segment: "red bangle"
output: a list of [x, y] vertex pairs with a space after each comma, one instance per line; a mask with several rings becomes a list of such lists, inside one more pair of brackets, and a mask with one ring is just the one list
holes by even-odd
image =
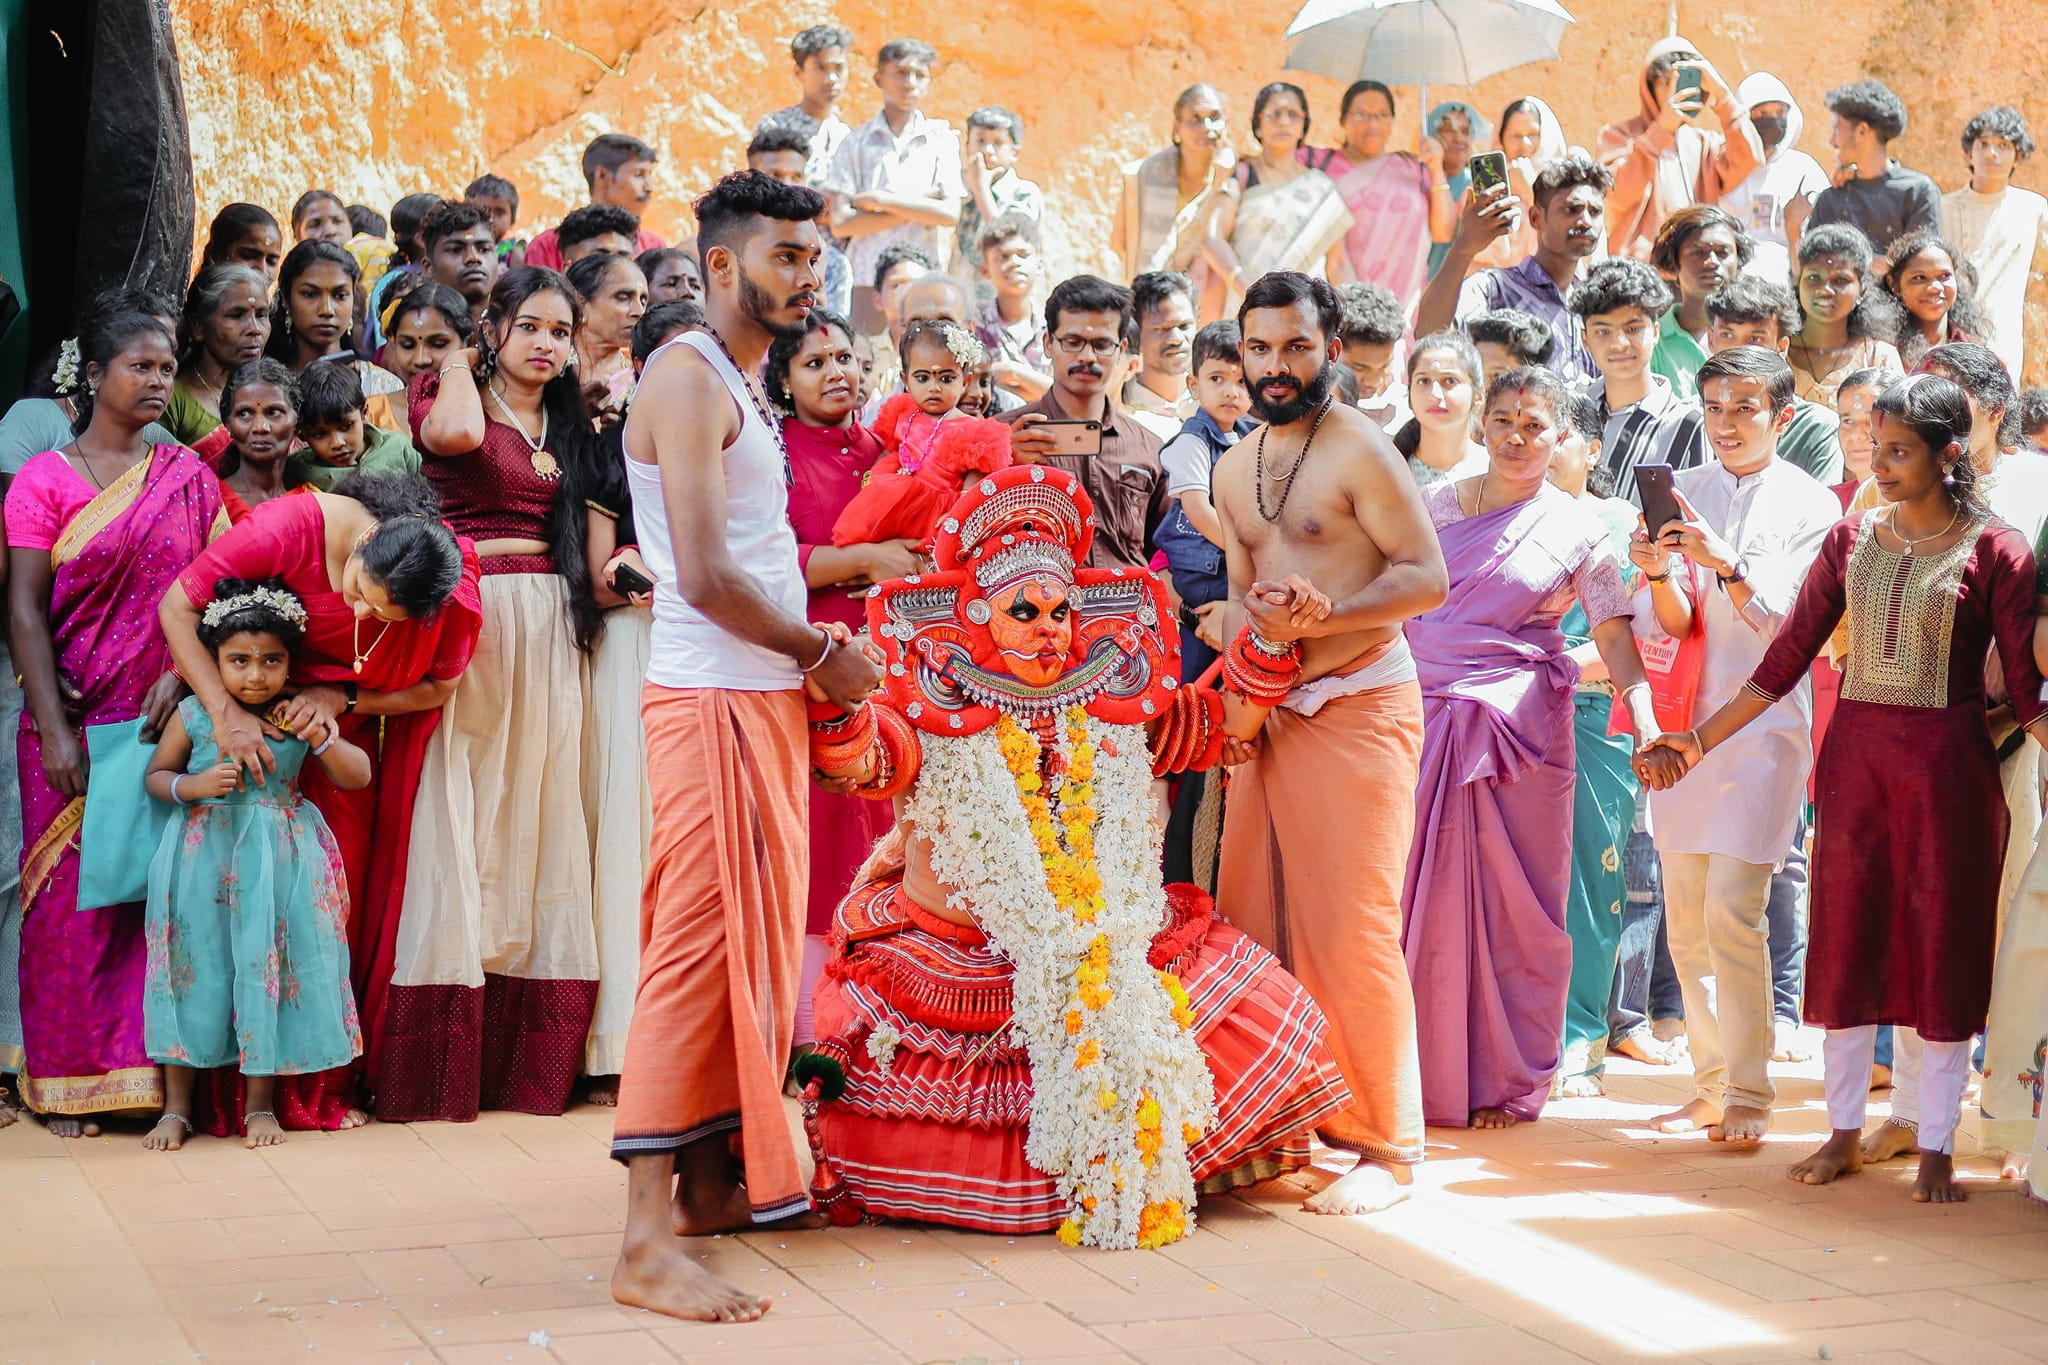
[[1256, 704], [1268, 707], [1277, 706], [1293, 688], [1302, 671], [1301, 649], [1297, 641], [1278, 648], [1257, 637], [1247, 625], [1234, 638], [1224, 655], [1223, 678], [1226, 686]]

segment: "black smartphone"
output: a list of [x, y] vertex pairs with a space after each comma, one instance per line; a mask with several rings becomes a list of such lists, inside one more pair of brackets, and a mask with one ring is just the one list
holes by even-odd
[[1697, 114], [1704, 106], [1702, 71], [1696, 66], [1687, 64], [1677, 67], [1672, 99], [1675, 106], [1688, 115]]
[[1056, 419], [1037, 424], [1031, 429], [1048, 433], [1054, 440], [1054, 453], [1064, 455], [1099, 455], [1101, 451], [1102, 423], [1098, 420], [1060, 420]]
[[653, 593], [655, 586], [654, 582], [628, 564], [622, 562], [613, 569], [613, 582], [614, 590], [623, 596], [649, 595]]
[[1477, 154], [1471, 157], [1468, 162], [1473, 191], [1481, 191], [1497, 185], [1507, 184], [1507, 159], [1504, 152], [1496, 150]]
[[1653, 540], [1658, 538], [1668, 522], [1684, 520], [1675, 493], [1672, 467], [1667, 464], [1642, 464], [1635, 467], [1634, 474], [1639, 503], [1643, 510], [1644, 522]]

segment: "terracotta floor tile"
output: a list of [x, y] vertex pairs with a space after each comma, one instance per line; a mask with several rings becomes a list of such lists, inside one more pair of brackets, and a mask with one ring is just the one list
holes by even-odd
[[556, 1358], [565, 1365], [673, 1365], [678, 1358], [643, 1330], [592, 1335], [552, 1336], [550, 1348]]
[[1079, 1325], [1048, 1304], [1012, 1303], [1005, 1305], [958, 1309], [959, 1316], [1018, 1356], [1033, 1359], [1068, 1358], [1109, 1352], [1113, 1349], [1101, 1335]]

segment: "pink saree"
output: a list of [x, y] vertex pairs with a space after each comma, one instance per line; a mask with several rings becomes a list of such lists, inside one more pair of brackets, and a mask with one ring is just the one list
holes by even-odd
[[1430, 245], [1430, 189], [1427, 171], [1406, 154], [1388, 153], [1369, 163], [1354, 164], [1335, 176], [1337, 188], [1353, 218], [1345, 239], [1345, 249], [1359, 281], [1378, 283], [1392, 291], [1406, 309], [1413, 306], [1427, 282]]
[[[79, 835], [85, 800], [59, 794], [46, 778], [34, 717], [24, 712], [18, 739], [23, 818], [21, 990], [25, 1059], [20, 1088], [27, 1104], [40, 1113], [91, 1114], [162, 1106], [161, 1074], [144, 1047], [142, 1005], [145, 960], [141, 904], [78, 911]], [[54, 571], [49, 616], [58, 677], [78, 694], [65, 705], [75, 727], [131, 720], [140, 715], [144, 694], [171, 666], [157, 620], [157, 605], [179, 572], [226, 526], [218, 481], [202, 461], [183, 446], [162, 445], [66, 518], [49, 551]], [[9, 496], [9, 532], [18, 524], [12, 505], [71, 474], [61, 455], [45, 454], [25, 466]]]

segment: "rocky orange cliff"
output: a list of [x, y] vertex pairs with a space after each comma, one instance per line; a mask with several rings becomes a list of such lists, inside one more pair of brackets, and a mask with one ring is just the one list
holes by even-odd
[[[419, 189], [453, 193], [486, 168], [521, 186], [524, 227], [539, 228], [582, 199], [577, 155], [594, 133], [627, 130], [662, 150], [664, 184], [649, 225], [672, 236], [688, 233], [686, 201], [738, 161], [755, 117], [794, 99], [786, 43], [800, 27], [830, 19], [850, 26], [859, 38], [848, 116], [867, 117], [878, 104], [865, 64], [883, 40], [914, 34], [935, 43], [942, 55], [928, 108], [955, 122], [981, 103], [1007, 104], [1027, 121], [1022, 171], [1045, 186], [1052, 209], [1047, 245], [1057, 269], [1106, 268], [1118, 164], [1164, 143], [1172, 96], [1198, 78], [1223, 88], [1242, 145], [1252, 92], [1281, 73], [1284, 29], [1297, 6], [1217, 4], [1210, 0], [1054, 0], [978, 5], [913, 0], [463, 0], [296, 0], [291, 5], [185, 0], [173, 7], [203, 225], [220, 203], [247, 198], [281, 211], [314, 184], [377, 206]], [[1731, 81], [1762, 67], [1786, 80], [1809, 114], [1804, 148], [1829, 163], [1823, 93], [1829, 86], [1868, 72], [1897, 88], [1913, 113], [1899, 156], [1952, 189], [1967, 177], [1956, 137], [1968, 115], [1989, 102], [2014, 102], [2048, 133], [2048, 105], [2029, 74], [2048, 68], [2048, 29], [1998, 25], [1972, 0], [1729, 0], [1676, 4], [1679, 25]], [[1667, 5], [1644, 0], [1565, 0], [1579, 20], [1564, 40], [1563, 60], [1509, 72], [1468, 90], [1432, 86], [1430, 95], [1467, 97], [1490, 117], [1515, 95], [1540, 94], [1556, 108], [1572, 141], [1591, 146], [1601, 124], [1633, 115], [1642, 52], [1667, 30]], [[2048, 308], [2029, 306], [2031, 371], [2048, 376]], [[1336, 85], [1306, 78], [1320, 133], [1334, 132]], [[2047, 150], [2017, 177], [2032, 188], [2048, 186]]]

